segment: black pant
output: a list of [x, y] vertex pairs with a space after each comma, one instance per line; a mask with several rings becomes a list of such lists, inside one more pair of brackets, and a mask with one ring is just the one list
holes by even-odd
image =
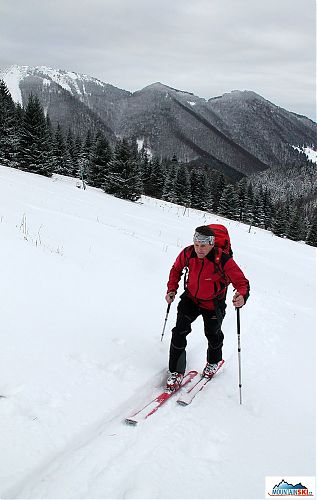
[[170, 348], [169, 365], [170, 372], [174, 372], [185, 373], [186, 365], [186, 356], [187, 336], [191, 331], [191, 323], [196, 320], [199, 315], [202, 315], [204, 323], [204, 332], [208, 341], [207, 358], [207, 362], [212, 363], [218, 363], [222, 358], [222, 349], [224, 336], [221, 328], [222, 320], [225, 314], [226, 305], [224, 301], [217, 305], [217, 316], [215, 310], [208, 310], [203, 308], [196, 304], [184, 293], [181, 297], [178, 307], [178, 311], [176, 325], [172, 330], [172, 336]]

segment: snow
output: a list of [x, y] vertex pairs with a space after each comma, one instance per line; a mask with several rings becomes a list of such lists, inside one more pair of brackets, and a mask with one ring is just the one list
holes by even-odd
[[191, 106], [195, 106], [196, 104], [196, 102], [191, 101], [187, 101], [189, 105], [190, 103]]
[[[75, 498], [244, 499], [265, 497], [265, 476], [313, 476], [315, 469], [315, 249], [304, 244], [281, 239], [268, 232], [208, 214], [149, 198], [137, 203], [116, 199], [95, 188], [77, 189], [75, 179], [56, 176], [50, 179], [0, 166], [0, 221], [1, 303], [0, 395], [1, 451], [0, 498]], [[173, 398], [152, 417], [135, 428], [127, 427], [122, 420], [158, 392], [166, 376], [170, 331], [176, 318], [176, 304], [172, 305], [164, 340], [160, 341], [166, 309], [165, 288], [170, 267], [183, 246], [190, 244], [194, 227], [211, 222], [225, 223], [230, 231], [236, 260], [251, 281], [251, 297], [241, 312], [242, 405], [239, 405], [236, 318], [231, 302], [233, 290], [229, 289], [227, 315], [224, 322], [224, 368], [189, 407], [179, 407]], [[188, 340], [188, 369], [201, 369], [205, 361], [206, 344], [202, 330], [202, 321], [198, 319]]]
[[309, 147], [304, 147], [306, 148], [303, 148], [304, 153], [305, 153], [309, 160], [315, 163], [317, 163], [317, 151]]
[[304, 152], [309, 160], [313, 162], [313, 163], [317, 163], [317, 151], [314, 149], [310, 147], [303, 147], [305, 146], [300, 147], [296, 146], [292, 146], [293, 148], [300, 152]]
[[22, 104], [22, 96], [20, 86], [20, 82], [27, 74], [27, 66], [18, 66], [14, 65], [1, 72], [1, 77], [4, 81], [11, 94], [13, 100], [17, 103]]
[[[5, 82], [9, 90], [14, 101], [18, 103], [22, 104], [22, 98], [19, 84], [27, 75], [39, 75], [43, 77], [43, 85], [48, 85], [53, 81], [69, 92], [73, 95], [77, 94], [81, 96], [87, 94], [83, 82], [92, 82], [100, 86], [104, 87], [106, 84], [97, 79], [84, 74], [81, 74], [74, 72], [50, 68], [46, 66], [38, 66], [34, 67], [13, 65], [1, 71], [0, 76]], [[83, 90], [80, 89], [79, 81], [83, 86]]]
[[69, 92], [73, 95], [76, 94], [80, 95], [86, 92], [82, 92], [77, 82], [92, 81], [100, 85], [104, 85], [98, 80], [83, 74], [79, 74], [75, 72], [59, 70], [51, 68], [44, 66], [39, 66], [41, 67], [30, 68], [30, 72], [35, 71], [43, 74], [48, 76], [53, 81]]
[[[141, 151], [144, 145], [144, 138], [140, 138], [142, 139], [136, 139], [138, 150], [139, 151]], [[151, 159], [153, 156], [152, 152], [150, 148], [145, 146], [144, 149], [149, 159]]]
[[136, 139], [138, 150], [138, 151], [142, 151], [141, 150], [144, 144], [144, 138], [140, 139]]

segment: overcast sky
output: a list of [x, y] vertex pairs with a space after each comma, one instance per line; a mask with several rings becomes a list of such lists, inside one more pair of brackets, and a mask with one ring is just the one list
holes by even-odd
[[84, 73], [121, 88], [132, 91], [142, 88], [151, 83], [159, 81], [172, 87], [191, 92], [201, 97], [209, 98], [235, 89], [255, 91], [274, 103], [287, 109], [316, 119], [316, 70], [316, 0], [66, 0], [0, 0], [0, 68], [13, 64], [37, 66], [41, 65]]

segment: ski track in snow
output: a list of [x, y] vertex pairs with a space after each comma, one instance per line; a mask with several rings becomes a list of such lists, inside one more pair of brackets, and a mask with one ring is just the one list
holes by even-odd
[[[263, 498], [265, 475], [313, 475], [315, 470], [315, 342], [314, 322], [315, 286], [314, 278], [315, 250], [302, 244], [280, 239], [265, 231], [228, 220], [148, 198], [135, 204], [112, 198], [95, 189], [78, 190], [75, 180], [56, 176], [51, 180], [0, 166], [0, 257], [3, 286], [0, 290], [2, 345], [0, 356], [0, 394], [8, 397], [0, 399], [0, 426], [3, 431], [2, 448], [6, 461], [0, 467], [0, 498], [189, 498]], [[165, 286], [171, 265], [182, 247], [190, 243], [194, 226], [212, 222], [224, 222], [229, 228], [237, 261], [251, 281], [251, 295], [247, 306], [241, 310], [242, 346], [242, 388], [243, 406], [239, 406], [236, 324], [235, 312], [230, 303], [231, 287], [225, 321], [224, 367], [188, 407], [179, 407], [176, 395], [148, 419], [132, 428], [123, 423], [123, 419], [159, 393], [166, 374], [170, 330], [176, 318], [176, 307], [171, 307], [164, 342], [160, 338], [166, 307], [164, 300]], [[202, 331], [202, 321], [198, 318], [188, 339], [188, 370], [203, 368], [206, 344]], [[20, 226], [23, 218], [27, 232], [27, 239]]]

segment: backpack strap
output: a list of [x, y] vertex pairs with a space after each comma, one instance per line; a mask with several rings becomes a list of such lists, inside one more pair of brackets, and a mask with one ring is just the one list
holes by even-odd
[[222, 284], [221, 288], [220, 293], [227, 288], [230, 282], [227, 277], [223, 269], [223, 267], [227, 261], [232, 257], [225, 252], [224, 252], [222, 248], [220, 247], [215, 246], [213, 250], [213, 258], [212, 260], [214, 263], [216, 273], [220, 274]]
[[187, 286], [187, 282], [189, 270], [189, 259], [196, 256], [193, 245], [189, 245], [191, 246], [185, 247], [183, 252], [184, 252], [185, 265], [184, 270], [185, 268], [184, 277], [184, 290], [186, 290]]
[[[227, 277], [223, 269], [223, 265], [232, 257], [229, 255], [220, 247], [214, 247], [214, 264], [216, 272], [221, 276], [221, 287], [216, 297], [214, 297], [213, 301], [215, 309], [215, 313], [219, 324], [221, 326], [225, 314], [223, 308], [222, 310], [221, 304], [225, 299], [227, 292], [227, 288], [230, 282]], [[224, 299], [219, 299], [219, 295], [222, 295], [224, 292]]]
[[214, 249], [214, 263], [216, 271], [221, 275], [222, 279], [226, 278], [225, 277], [225, 274], [222, 267], [221, 260], [223, 252], [222, 248], [220, 247], [215, 246]]
[[189, 259], [186, 254], [186, 250], [187, 250], [185, 247], [184, 251], [185, 267], [183, 285], [184, 285], [184, 289], [185, 291], [187, 287], [187, 283], [189, 268], [188, 270]]

